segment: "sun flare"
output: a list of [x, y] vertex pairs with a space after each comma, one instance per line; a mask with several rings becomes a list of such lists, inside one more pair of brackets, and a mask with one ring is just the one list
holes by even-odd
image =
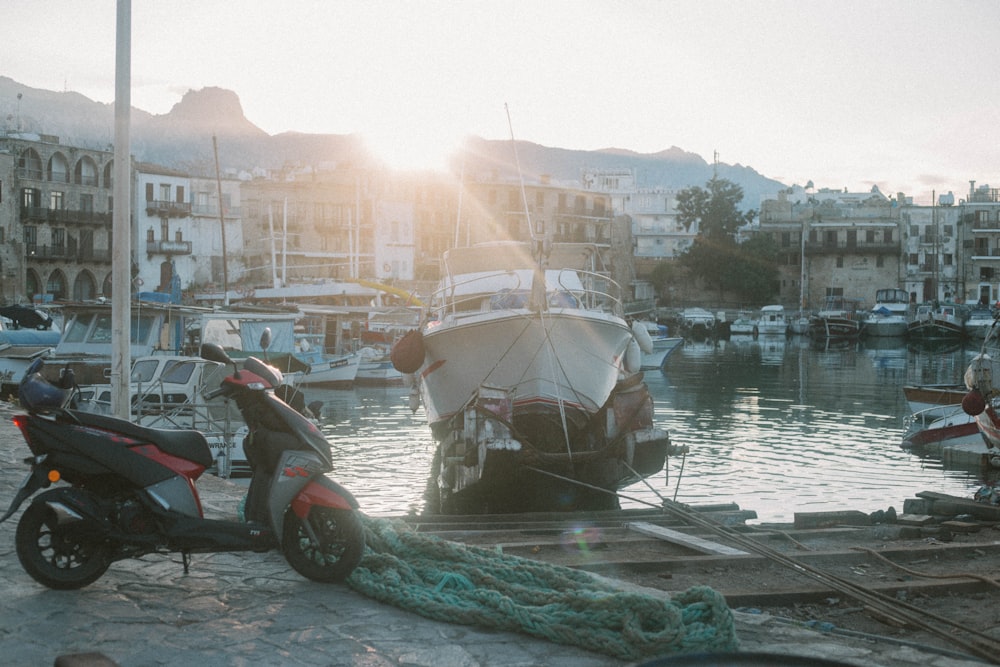
[[427, 131], [416, 131], [401, 129], [369, 131], [364, 133], [365, 144], [377, 159], [394, 169], [413, 170], [448, 171], [450, 158], [459, 150], [461, 137], [456, 134], [431, 130]]

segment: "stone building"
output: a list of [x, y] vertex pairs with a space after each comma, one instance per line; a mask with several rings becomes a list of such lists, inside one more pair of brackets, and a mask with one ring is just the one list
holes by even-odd
[[867, 193], [850, 193], [823, 189], [816, 191], [793, 187], [761, 202], [758, 233], [770, 234], [781, 250], [779, 258], [780, 282], [779, 303], [797, 308], [817, 309], [832, 301], [848, 302], [860, 307], [870, 306], [877, 289], [898, 286], [903, 276], [901, 256], [903, 230], [898, 202], [885, 196], [876, 187]]
[[57, 137], [43, 134], [9, 133], [0, 138], [0, 177], [3, 202], [0, 212], [0, 291], [7, 302], [42, 301], [57, 299], [90, 299], [110, 294], [113, 198], [113, 151], [62, 145]]

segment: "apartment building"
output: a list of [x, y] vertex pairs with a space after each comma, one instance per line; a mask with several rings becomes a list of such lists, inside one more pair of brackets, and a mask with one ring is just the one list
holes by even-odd
[[8, 133], [0, 137], [0, 191], [3, 201], [0, 206], [0, 293], [7, 302], [42, 301], [57, 299], [89, 299], [110, 294], [113, 202], [113, 151], [63, 145], [57, 136], [25, 133]]

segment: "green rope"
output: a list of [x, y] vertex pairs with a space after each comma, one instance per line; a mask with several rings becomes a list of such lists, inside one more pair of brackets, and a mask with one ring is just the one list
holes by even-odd
[[377, 600], [441, 621], [519, 632], [629, 660], [668, 654], [735, 650], [737, 646], [733, 616], [721, 595], [707, 586], [693, 587], [669, 600], [639, 593], [623, 592], [583, 572], [419, 534], [400, 522], [365, 517], [366, 554], [347, 582], [353, 589]]

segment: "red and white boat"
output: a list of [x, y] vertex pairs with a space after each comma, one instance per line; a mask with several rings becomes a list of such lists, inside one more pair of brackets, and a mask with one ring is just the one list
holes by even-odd
[[660, 470], [671, 448], [667, 433], [653, 425], [652, 402], [640, 371], [642, 346], [651, 349], [648, 332], [625, 322], [614, 282], [600, 270], [600, 248], [592, 244], [551, 244], [540, 257], [534, 254], [543, 244], [496, 242], [449, 250], [443, 257], [443, 278], [431, 301], [427, 322], [393, 347], [393, 362], [402, 373], [415, 373], [428, 422], [437, 442], [439, 507], [445, 512], [490, 512], [605, 508], [617, 506], [616, 490]]

